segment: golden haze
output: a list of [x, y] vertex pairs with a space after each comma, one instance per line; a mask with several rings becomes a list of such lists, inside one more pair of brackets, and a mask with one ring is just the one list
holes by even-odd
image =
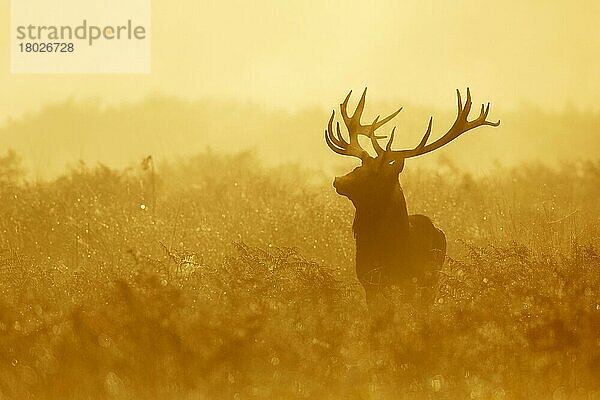
[[[0, 144], [22, 152], [29, 170], [36, 177], [45, 177], [47, 170], [38, 166], [49, 164], [53, 174], [80, 159], [125, 165], [147, 153], [170, 156], [201, 150], [207, 146], [222, 148], [235, 147], [233, 137], [245, 134], [247, 145], [259, 149], [269, 142], [257, 138], [257, 132], [270, 132], [273, 137], [295, 137], [295, 131], [318, 138], [329, 110], [350, 89], [357, 91], [368, 85], [370, 101], [406, 106], [398, 118], [401, 144], [410, 144], [424, 130], [429, 113], [437, 116], [434, 133], [441, 133], [453, 116], [455, 89], [470, 86], [478, 101], [492, 101], [496, 117], [505, 121], [501, 133], [482, 132], [477, 139], [465, 138], [466, 146], [480, 146], [487, 157], [471, 161], [459, 152], [450, 158], [473, 169], [491, 158], [505, 164], [524, 160], [589, 157], [590, 145], [576, 135], [594, 136], [588, 132], [598, 128], [596, 99], [600, 82], [594, 75], [600, 68], [600, 37], [594, 31], [600, 8], [597, 2], [505, 2], [483, 6], [479, 2], [462, 0], [454, 3], [409, 1], [347, 2], [251, 2], [182, 1], [175, 4], [154, 0], [152, 24], [152, 73], [147, 75], [9, 75], [7, 52], [0, 53], [0, 121], [11, 132], [11, 122], [51, 104], [84, 101], [97, 98], [100, 105], [124, 105], [124, 113], [145, 113], [140, 107], [131, 104], [160, 94], [193, 101], [238, 103], [233, 109], [248, 107], [238, 118], [225, 107], [211, 119], [203, 116], [202, 126], [185, 123], [189, 116], [164, 110], [160, 113], [180, 126], [168, 136], [182, 134], [186, 139], [164, 144], [165, 132], [132, 133], [130, 143], [119, 142], [114, 147], [104, 131], [86, 132], [86, 126], [73, 124], [68, 109], [46, 132], [16, 130], [12, 136], [5, 130], [0, 136]], [[242, 133], [213, 136], [208, 131], [221, 131], [220, 120], [237, 119]], [[65, 149], [57, 154], [44, 152], [41, 142], [56, 139]], [[0, 20], [8, 27], [9, 5], [6, 1], [0, 9]], [[282, 160], [267, 150], [263, 156], [271, 162], [298, 160], [298, 156]], [[8, 28], [0, 31], [0, 46], [9, 46]], [[306, 113], [306, 109], [323, 111], [296, 118], [285, 113]], [[544, 158], [528, 148], [543, 145]], [[274, 112], [279, 112], [280, 126], [272, 126]], [[310, 148], [320, 163], [319, 148]], [[564, 137], [575, 135], [572, 146]], [[572, 130], [568, 135], [561, 127]]]
[[[600, 40], [596, 30], [599, 2], [510, 1], [488, 5], [481, 2], [351, 1], [153, 1], [153, 62], [151, 75], [8, 75], [7, 52], [0, 52], [0, 390], [0, 399], [484, 399], [597, 399], [600, 393], [600, 190], [598, 80]], [[456, 118], [455, 88], [472, 88], [475, 118], [479, 102], [493, 102], [488, 121], [503, 120], [499, 127], [480, 126], [432, 153], [411, 159], [372, 159], [331, 132], [325, 144], [326, 121], [350, 88], [354, 90], [352, 111], [364, 86], [370, 87], [363, 123], [405, 105], [403, 112], [379, 130], [384, 134], [397, 123], [395, 148], [412, 147], [420, 141], [430, 114], [435, 115], [432, 143]], [[350, 171], [359, 162], [331, 152], [358, 154], [365, 164], [331, 186], [332, 177]], [[0, 5], [0, 20], [8, 27], [6, 0]], [[8, 29], [1, 29], [0, 47], [8, 47]], [[382, 266], [387, 268], [386, 289], [379, 292], [381, 281]], [[365, 289], [376, 289], [367, 304]], [[401, 289], [387, 287], [398, 278]], [[463, 120], [454, 133], [469, 127]]]

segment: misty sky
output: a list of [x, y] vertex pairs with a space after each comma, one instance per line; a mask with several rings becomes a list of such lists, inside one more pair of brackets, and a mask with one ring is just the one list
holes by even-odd
[[[70, 97], [79, 98], [96, 97], [108, 103], [136, 100], [149, 94], [164, 93], [190, 98], [212, 97], [254, 101], [269, 107], [293, 109], [314, 105], [333, 107], [349, 89], [359, 90], [368, 84], [371, 98], [454, 108], [454, 89], [470, 85], [478, 100], [492, 100], [495, 109], [516, 108], [525, 101], [558, 110], [570, 105], [597, 110], [597, 97], [600, 92], [600, 35], [596, 26], [600, 18], [600, 2], [591, 0], [566, 1], [546, 0], [486, 2], [465, 0], [427, 2], [390, 0], [384, 1], [242, 1], [154, 0], [152, 22], [152, 74], [145, 75], [11, 75], [9, 71], [9, 29], [0, 29], [0, 118], [19, 115], [45, 103]], [[4, 27], [9, 25], [9, 0], [1, 0], [0, 21]]]

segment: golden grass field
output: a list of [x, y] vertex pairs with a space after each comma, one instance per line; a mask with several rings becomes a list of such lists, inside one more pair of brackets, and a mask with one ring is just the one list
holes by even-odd
[[432, 302], [390, 298], [385, 308], [369, 311], [354, 272], [353, 206], [331, 188], [331, 177], [295, 166], [267, 167], [252, 153], [233, 155], [207, 152], [175, 162], [145, 162], [124, 170], [80, 164], [55, 179], [31, 184], [22, 177], [18, 156], [9, 153], [0, 157], [0, 399], [489, 399], [598, 399], [600, 390], [600, 162], [574, 162], [552, 167], [529, 163], [475, 177], [444, 163], [432, 169], [408, 168], [400, 177], [411, 213], [427, 213], [448, 235], [448, 254]]

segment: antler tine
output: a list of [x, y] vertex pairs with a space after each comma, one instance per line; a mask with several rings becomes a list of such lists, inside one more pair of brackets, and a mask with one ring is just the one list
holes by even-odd
[[[378, 136], [373, 133], [370, 137], [372, 145], [378, 157], [385, 153], [385, 151], [380, 145], [377, 139], [381, 139], [386, 137], [384, 136]], [[374, 120], [372, 124], [371, 123], [372, 126], [376, 125], [380, 117], [379, 114]]]
[[354, 119], [359, 123], [360, 123], [360, 119], [364, 110], [365, 100], [366, 102], [366, 97], [367, 87], [365, 87], [358, 104], [352, 117], [352, 119]]
[[369, 137], [373, 147], [378, 157], [386, 152], [377, 141], [387, 137], [374, 134], [377, 129], [395, 117], [402, 109], [402, 107], [382, 120], [378, 115], [370, 125], [362, 125], [361, 120], [364, 110], [366, 99], [367, 88], [365, 88], [357, 105], [351, 117], [348, 112], [348, 103], [352, 93], [351, 90], [340, 105], [340, 111], [348, 132], [349, 141], [344, 140], [339, 129], [339, 124], [336, 125], [337, 137], [333, 130], [333, 114], [330, 120], [326, 134], [326, 140], [330, 147], [334, 146], [336, 153], [355, 156], [362, 159], [371, 158], [368, 154], [360, 145], [358, 138], [359, 134]]
[[392, 151], [391, 148], [392, 143], [394, 139], [395, 131], [396, 127], [393, 127], [392, 131], [390, 135], [390, 137], [386, 146], [386, 151], [388, 152]]
[[342, 136], [339, 123], [336, 123], [336, 134], [333, 130], [333, 121], [335, 116], [335, 112], [334, 110], [329, 120], [327, 128], [325, 131], [325, 140], [328, 146], [337, 154], [351, 156], [359, 158], [363, 160], [369, 157], [368, 153], [359, 146], [356, 136], [353, 141], [353, 136], [350, 134], [350, 142], [347, 142]]
[[328, 127], [325, 131], [325, 140], [327, 144], [330, 148], [332, 150], [338, 154], [344, 154], [344, 147], [342, 143], [333, 135], [332, 125], [334, 117], [335, 112], [333, 112], [331, 117], [328, 123]]
[[[377, 120], [375, 121], [370, 125], [373, 127], [373, 131], [377, 129], [383, 125], [388, 122], [396, 116], [403, 108], [404, 107], [400, 107], [399, 109], [385, 118], [381, 121], [377, 122]], [[380, 117], [378, 115], [377, 119]]]
[[422, 155], [437, 149], [447, 144], [469, 130], [482, 126], [499, 126], [501, 121], [493, 122], [487, 120], [490, 109], [490, 103], [482, 104], [479, 116], [471, 121], [467, 120], [472, 106], [471, 89], [467, 87], [464, 103], [460, 92], [457, 88], [457, 115], [455, 121], [447, 132], [433, 143], [427, 144], [432, 131], [433, 116], [430, 118], [426, 132], [417, 146], [413, 149], [401, 150], [391, 150], [396, 128], [393, 128], [385, 149], [381, 147], [378, 141], [386, 136], [377, 136], [374, 131], [394, 118], [402, 109], [402, 107], [382, 120], [377, 116], [370, 125], [362, 125], [360, 121], [364, 110], [367, 88], [364, 91], [352, 116], [348, 116], [347, 107], [352, 91], [350, 91], [340, 106], [341, 115], [348, 130], [349, 142], [344, 139], [340, 130], [339, 123], [336, 124], [336, 134], [333, 130], [333, 121], [335, 112], [331, 115], [325, 135], [326, 142], [331, 149], [339, 154], [354, 156], [364, 160], [371, 157], [360, 145], [358, 139], [358, 135], [363, 135], [369, 137], [373, 147], [379, 157], [385, 154], [392, 158], [408, 158]]
[[399, 158], [408, 158], [422, 155], [437, 149], [447, 144], [469, 130], [482, 126], [499, 126], [500, 122], [492, 122], [487, 120], [490, 108], [490, 102], [486, 106], [482, 104], [480, 113], [478, 117], [472, 121], [469, 121], [468, 118], [472, 105], [470, 89], [467, 86], [467, 93], [464, 105], [463, 105], [460, 92], [457, 88], [457, 116], [455, 121], [449, 131], [431, 144], [427, 144], [432, 128], [432, 118], [431, 116], [427, 130], [420, 143], [414, 148], [410, 150], [399, 150], [397, 151], [391, 150], [391, 156]]
[[365, 88], [360, 99], [358, 104], [352, 116], [349, 116], [347, 109], [349, 99], [352, 93], [352, 91], [349, 92], [345, 99], [340, 105], [340, 109], [344, 122], [348, 129], [352, 139], [353, 135], [355, 137], [360, 133], [362, 126], [360, 122], [364, 108], [366, 97], [367, 88]]
[[339, 122], [336, 122], [336, 132], [337, 138], [340, 144], [343, 145], [347, 146], [348, 144], [344, 139], [341, 133]]
[[490, 108], [490, 104], [488, 101], [487, 106], [483, 104], [482, 103], [480, 114], [475, 120], [470, 122], [470, 124], [474, 124], [477, 126], [482, 125], [495, 126], [499, 126], [500, 122], [500, 119], [496, 122], [487, 121], [487, 117], [489, 113]]
[[416, 148], [418, 149], [423, 148], [426, 144], [430, 136], [432, 129], [433, 116], [431, 116], [428, 125], [428, 127], [421, 141], [417, 146]]
[[[345, 123], [350, 133], [354, 136], [363, 135], [369, 137], [374, 136], [374, 131], [395, 117], [402, 109], [402, 107], [379, 122], [380, 116], [377, 116], [371, 125], [361, 125], [361, 119], [364, 109], [366, 98], [367, 88], [365, 88], [362, 94], [358, 104], [352, 116], [348, 116], [347, 105], [352, 91], [349, 92], [345, 99], [340, 105], [340, 109]], [[380, 139], [385, 137], [379, 137]]]
[[[432, 125], [433, 117], [430, 117], [430, 118], [427, 129], [419, 144], [411, 151], [417, 151], [420, 149], [424, 148], [430, 136], [432, 129]], [[390, 152], [395, 153], [401, 152], [402, 150], [398, 151], [394, 151], [391, 149], [391, 145], [393, 141], [393, 139], [395, 127], [394, 127], [389, 141], [386, 147], [386, 151]]]
[[343, 138], [340, 131], [339, 127], [339, 123], [336, 124], [337, 132], [337, 136], [333, 134], [333, 128], [332, 126], [335, 114], [335, 111], [333, 111], [329, 121], [328, 124], [328, 128], [325, 133], [328, 133], [328, 139], [332, 141], [337, 147], [342, 148], [346, 147], [348, 144]]
[[470, 89], [471, 88], [467, 87], [467, 97], [465, 103], [465, 105], [463, 111], [465, 115], [465, 118], [469, 114], [471, 109], [472, 103]]

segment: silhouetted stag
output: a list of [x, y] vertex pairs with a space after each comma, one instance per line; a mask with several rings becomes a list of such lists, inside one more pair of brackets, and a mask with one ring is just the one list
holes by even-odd
[[[407, 288], [415, 282], [421, 287], [432, 288], [437, 279], [437, 271], [441, 269], [446, 256], [446, 237], [442, 230], [435, 227], [429, 217], [422, 215], [408, 215], [405, 199], [399, 180], [406, 159], [426, 154], [447, 144], [465, 132], [483, 125], [498, 126], [500, 121], [494, 123], [486, 120], [490, 107], [482, 105], [480, 115], [473, 121], [467, 120], [472, 104], [469, 88], [464, 106], [458, 89], [458, 114], [456, 120], [448, 132], [432, 143], [427, 143], [431, 133], [433, 116], [429, 121], [427, 129], [420, 143], [414, 149], [392, 150], [395, 128], [391, 131], [385, 150], [378, 141], [387, 137], [375, 135], [375, 131], [396, 116], [402, 108], [382, 120], [377, 117], [370, 125], [362, 125], [361, 118], [365, 104], [366, 88], [353, 115], [349, 117], [347, 109], [351, 91], [340, 106], [341, 115], [348, 131], [349, 142], [343, 137], [338, 122], [334, 133], [333, 126], [335, 110], [330, 118], [325, 135], [326, 143], [335, 153], [359, 158], [363, 164], [346, 175], [335, 179], [333, 184], [338, 194], [348, 197], [352, 202], [356, 210], [353, 228], [356, 244], [356, 270], [359, 281], [365, 289], [368, 301], [382, 286], [395, 285]], [[369, 138], [377, 156], [372, 158], [359, 144], [359, 134]]]

